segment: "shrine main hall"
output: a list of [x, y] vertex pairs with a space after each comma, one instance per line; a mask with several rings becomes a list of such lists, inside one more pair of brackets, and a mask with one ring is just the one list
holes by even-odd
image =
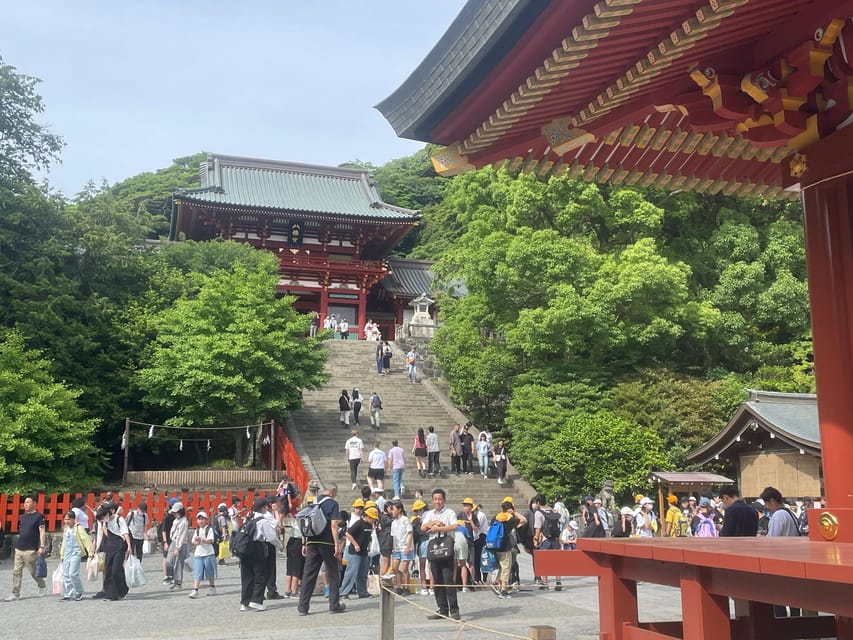
[[278, 291], [296, 297], [295, 308], [303, 312], [318, 312], [323, 319], [328, 313], [348, 320], [360, 333], [369, 318], [379, 325], [383, 337], [394, 340], [396, 327], [404, 324], [411, 311], [409, 302], [430, 289], [432, 281], [428, 262], [388, 258], [392, 250], [420, 221], [420, 212], [384, 203], [372, 174], [362, 169], [331, 167], [213, 154], [209, 154], [200, 167], [200, 187], [177, 190], [174, 195], [169, 240], [232, 240], [273, 252], [278, 257], [280, 268]]

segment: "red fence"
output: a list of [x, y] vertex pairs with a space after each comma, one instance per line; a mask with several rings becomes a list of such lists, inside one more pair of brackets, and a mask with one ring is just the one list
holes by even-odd
[[[147, 505], [147, 513], [151, 519], [160, 522], [168, 509], [168, 498], [179, 497], [187, 510], [194, 512], [203, 510], [214, 513], [221, 502], [231, 506], [234, 498], [240, 497], [249, 508], [253, 500], [274, 493], [266, 491], [228, 491], [194, 492], [169, 491], [123, 492], [114, 492], [114, 498], [126, 513], [144, 501]], [[37, 494], [37, 510], [43, 514], [47, 522], [47, 531], [61, 531], [63, 516], [71, 507], [72, 498], [83, 494], [86, 504], [92, 509], [103, 500], [103, 493], [88, 493], [44, 494]], [[273, 426], [276, 430], [275, 436], [277, 469], [286, 468], [288, 476], [305, 497], [309, 486], [310, 477], [292, 444], [286, 436], [283, 427], [277, 423]], [[17, 532], [19, 517], [23, 510], [24, 496], [17, 494], [12, 495], [0, 494], [0, 524], [7, 533]]]
[[[152, 520], [161, 521], [169, 509], [168, 498], [178, 497], [189, 513], [196, 513], [202, 510], [215, 513], [220, 502], [230, 506], [235, 498], [240, 497], [249, 509], [255, 498], [273, 494], [266, 491], [244, 491], [190, 492], [114, 492], [114, 499], [122, 506], [124, 514], [144, 501], [147, 505], [147, 513]], [[38, 494], [36, 509], [43, 514], [47, 522], [47, 531], [61, 531], [63, 514], [71, 508], [72, 498], [82, 494]], [[3, 494], [0, 497], [0, 522], [7, 533], [17, 532], [20, 515], [23, 511], [24, 496], [16, 494], [10, 496]], [[89, 493], [84, 495], [86, 505], [92, 510], [104, 499], [104, 494]]]

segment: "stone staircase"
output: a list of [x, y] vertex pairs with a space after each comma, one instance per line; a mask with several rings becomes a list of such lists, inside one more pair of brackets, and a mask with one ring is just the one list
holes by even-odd
[[[365, 446], [365, 458], [377, 439], [381, 442], [380, 447], [386, 454], [395, 438], [406, 453], [405, 491], [403, 496], [408, 511], [415, 489], [422, 489], [428, 505], [431, 490], [441, 486], [447, 493], [449, 506], [460, 511], [463, 497], [472, 497], [491, 516], [497, 511], [503, 498], [508, 495], [513, 497], [517, 505], [525, 505], [533, 493], [528, 484], [518, 479], [512, 469], [508, 472], [508, 484], [499, 485], [495, 479], [484, 480], [480, 474], [456, 476], [450, 473], [449, 434], [454, 423], [464, 424], [467, 420], [429, 381], [409, 382], [405, 372], [405, 354], [394, 345], [390, 375], [381, 376], [375, 371], [375, 342], [331, 340], [325, 344], [331, 353], [325, 368], [331, 379], [321, 389], [303, 392], [304, 408], [293, 414], [288, 424], [288, 431], [313, 480], [321, 487], [333, 482], [338, 483], [340, 507], [348, 509], [360, 491], [352, 491], [344, 446], [352, 428], [357, 428]], [[418, 428], [436, 427], [442, 451], [440, 459], [444, 475], [440, 478], [419, 478], [411, 448]], [[338, 399], [342, 388], [350, 393], [357, 387], [364, 398], [359, 427], [341, 425]], [[379, 394], [383, 403], [380, 431], [370, 426], [368, 400], [373, 390]], [[359, 467], [359, 488], [365, 484], [368, 465], [366, 459]], [[390, 498], [394, 491], [389, 472], [385, 474], [386, 497]]]

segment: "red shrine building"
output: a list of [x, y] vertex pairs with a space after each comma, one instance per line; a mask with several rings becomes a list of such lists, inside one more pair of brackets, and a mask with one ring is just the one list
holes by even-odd
[[411, 300], [428, 290], [418, 290], [431, 282], [428, 262], [395, 260], [393, 267], [387, 255], [420, 220], [420, 212], [383, 203], [376, 183], [369, 171], [212, 154], [200, 165], [200, 187], [175, 191], [169, 240], [209, 240], [219, 238], [241, 242], [276, 253], [280, 266], [279, 291], [298, 297], [294, 307], [303, 312], [317, 311], [323, 319], [329, 314], [348, 319], [353, 331], [357, 328], [359, 337], [368, 318], [379, 324], [383, 338], [394, 339], [395, 327], [403, 324]]
[[[600, 640], [772, 640], [827, 637], [853, 639], [853, 293], [853, 0], [470, 0], [411, 77], [377, 107], [399, 135], [444, 146], [432, 156], [436, 171], [447, 176], [489, 165], [504, 165], [548, 179], [564, 177], [591, 182], [775, 199], [800, 199], [803, 205], [825, 506], [808, 510], [809, 537], [640, 538], [579, 538], [577, 551], [538, 550], [533, 560], [537, 576], [598, 576]], [[642, 620], [637, 585], [651, 582], [680, 589], [682, 620]], [[776, 617], [774, 603], [831, 615]]]

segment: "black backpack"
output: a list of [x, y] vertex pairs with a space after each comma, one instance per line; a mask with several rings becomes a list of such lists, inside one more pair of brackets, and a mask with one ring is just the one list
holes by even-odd
[[258, 517], [246, 520], [240, 528], [235, 533], [232, 538], [231, 543], [230, 550], [233, 555], [241, 559], [245, 559], [248, 555], [255, 537], [257, 519], [264, 517], [259, 515]]
[[560, 523], [561, 517], [560, 513], [552, 510], [543, 510], [544, 520], [542, 528], [542, 534], [545, 538], [552, 539], [559, 537], [561, 529]]
[[535, 514], [534, 511], [530, 510], [525, 515], [527, 521], [525, 525], [516, 527], [516, 538], [519, 544], [532, 549], [533, 544], [534, 522], [534, 518]]

